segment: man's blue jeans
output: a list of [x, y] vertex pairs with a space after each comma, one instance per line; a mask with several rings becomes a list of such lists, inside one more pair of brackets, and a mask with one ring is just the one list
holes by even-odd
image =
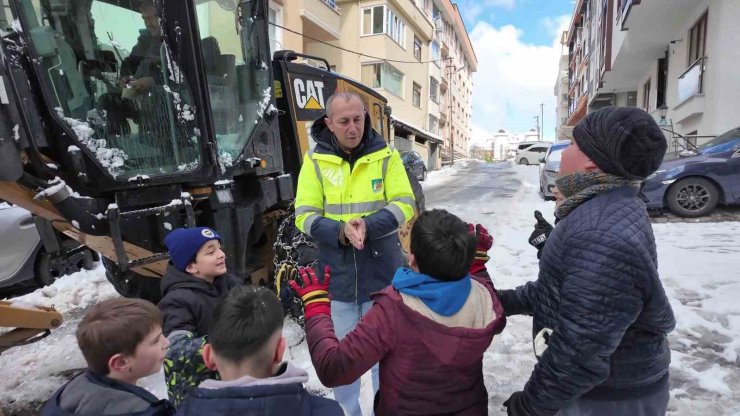
[[[373, 305], [372, 301], [366, 302], [360, 305], [350, 302], [345, 302], [331, 301], [331, 314], [336, 336], [340, 340], [353, 330], [359, 321], [361, 317], [365, 315]], [[350, 416], [362, 416], [359, 402], [360, 388], [360, 379], [358, 379], [351, 384], [339, 387], [333, 389], [335, 399], [343, 408], [346, 414]], [[378, 368], [377, 362], [372, 368], [373, 395], [379, 388]]]

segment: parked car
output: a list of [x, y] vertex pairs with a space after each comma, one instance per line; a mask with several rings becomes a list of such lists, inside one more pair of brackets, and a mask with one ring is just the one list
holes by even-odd
[[89, 249], [74, 240], [63, 237], [57, 233], [60, 243], [60, 250], [55, 253], [47, 252], [38, 233], [33, 216], [25, 209], [0, 202], [0, 233], [3, 237], [0, 241], [0, 288], [7, 287], [33, 279], [40, 286], [49, 285], [61, 276], [79, 271], [83, 268], [91, 269], [94, 263], [99, 257]]
[[401, 153], [401, 157], [404, 164], [412, 173], [419, 181], [425, 181], [427, 173], [427, 169], [422, 158], [420, 154], [415, 151], [406, 151]]
[[695, 151], [683, 151], [667, 155], [659, 169], [644, 181], [642, 189], [649, 209], [662, 209], [666, 207], [677, 215], [685, 217], [697, 217], [706, 215], [712, 212], [718, 203], [725, 204], [740, 204], [740, 128], [735, 128], [698, 147]]
[[558, 176], [562, 152], [566, 147], [570, 145], [570, 141], [560, 141], [551, 145], [543, 159], [541, 159], [540, 168], [540, 196], [546, 200], [554, 200], [555, 198], [553, 191]]
[[[535, 142], [531, 144], [524, 142], [526, 143], [520, 143], [516, 154], [515, 161], [519, 164], [523, 165], [538, 164], [540, 159], [544, 157], [548, 149], [552, 143], [550, 142]], [[520, 147], [525, 146], [524, 149]]]

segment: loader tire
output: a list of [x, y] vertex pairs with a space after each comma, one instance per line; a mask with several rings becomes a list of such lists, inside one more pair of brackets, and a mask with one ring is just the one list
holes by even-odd
[[121, 271], [118, 264], [107, 258], [103, 258], [103, 263], [106, 270], [106, 277], [120, 295], [130, 298], [139, 298], [147, 300], [155, 304], [161, 299], [160, 278], [157, 278], [144, 276], [130, 270], [126, 271]]

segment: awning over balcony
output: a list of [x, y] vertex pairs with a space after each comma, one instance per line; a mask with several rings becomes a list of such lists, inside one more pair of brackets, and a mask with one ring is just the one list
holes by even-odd
[[434, 143], [441, 144], [444, 142], [439, 136], [428, 131], [422, 129], [408, 122], [401, 120], [397, 118], [393, 117], [392, 121], [393, 125], [396, 130], [406, 131], [413, 134], [422, 139], [424, 139]]

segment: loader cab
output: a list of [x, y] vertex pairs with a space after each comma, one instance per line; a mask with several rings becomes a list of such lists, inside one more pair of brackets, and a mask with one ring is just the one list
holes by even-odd
[[[390, 142], [390, 118], [391, 110], [383, 96], [372, 89], [352, 79], [330, 70], [331, 66], [325, 59], [288, 50], [282, 50], [275, 53], [273, 57], [273, 69], [275, 96], [279, 108], [289, 110], [279, 115], [280, 129], [283, 146], [284, 165], [296, 181], [304, 153], [314, 147], [315, 143], [309, 132], [315, 120], [325, 115], [328, 98], [336, 92], [349, 91], [356, 93], [361, 97], [366, 110], [370, 116], [373, 129], [383, 136], [386, 142]], [[318, 67], [301, 63], [301, 59], [319, 63]]]
[[27, 58], [16, 63], [34, 74], [29, 81], [44, 98], [36, 101], [45, 124], [45, 140], [30, 134], [29, 147], [64, 155], [77, 162], [67, 164], [81, 170], [77, 185], [93, 193], [97, 190], [124, 189], [135, 183], [205, 182], [255, 171], [260, 174], [282, 171], [282, 161], [271, 88], [271, 77], [264, 1], [216, 0], [190, 0], [168, 1], [135, 0], [2, 0], [12, 7], [18, 45], [24, 45]]

